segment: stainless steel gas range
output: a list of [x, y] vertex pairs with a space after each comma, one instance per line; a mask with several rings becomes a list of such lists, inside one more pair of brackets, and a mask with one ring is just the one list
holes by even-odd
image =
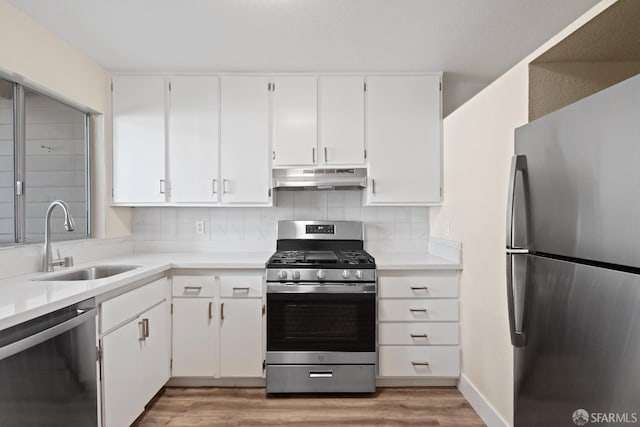
[[343, 221], [278, 221], [277, 252], [267, 261], [267, 331], [266, 380], [268, 393], [329, 392], [367, 393], [375, 391], [377, 352], [376, 270], [374, 258], [363, 249], [363, 226], [361, 222]]

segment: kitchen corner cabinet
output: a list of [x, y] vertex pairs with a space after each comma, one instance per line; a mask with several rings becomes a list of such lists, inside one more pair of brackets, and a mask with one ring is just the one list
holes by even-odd
[[170, 332], [168, 296], [168, 279], [162, 278], [125, 294], [104, 302], [100, 307], [101, 386], [103, 427], [118, 427], [131, 424], [144, 410], [145, 406], [170, 378], [170, 349], [169, 342]]
[[273, 100], [273, 166], [308, 166], [315, 165], [317, 161], [317, 117], [318, 113], [317, 102], [317, 78], [306, 76], [291, 76], [273, 78], [270, 86]]
[[211, 202], [215, 203], [219, 201], [219, 78], [214, 76], [173, 76], [170, 81], [169, 136], [170, 200], [174, 202], [201, 203]]
[[271, 193], [270, 144], [269, 133], [270, 129], [269, 114], [269, 78], [260, 76], [230, 76], [221, 78], [221, 195], [223, 203], [234, 204], [271, 204]]
[[318, 79], [319, 125], [319, 143], [318, 164], [327, 166], [336, 165], [360, 165], [365, 163], [365, 87], [364, 76], [323, 76]]
[[368, 76], [367, 81], [367, 139], [368, 145], [369, 179], [366, 195], [366, 203], [372, 205], [432, 205], [441, 203], [441, 165], [442, 161], [441, 144], [441, 75], [415, 75], [413, 76]]
[[[165, 154], [165, 78], [160, 76], [114, 76], [112, 81], [113, 141], [113, 199], [115, 203], [161, 203], [166, 201]], [[145, 167], [143, 174], [140, 170], [141, 164]]]
[[454, 270], [429, 270], [427, 271], [380, 271], [378, 276], [379, 356], [379, 378], [387, 379], [392, 378], [411, 379], [422, 378], [457, 379], [460, 374], [459, 323], [458, 294], [458, 272]]

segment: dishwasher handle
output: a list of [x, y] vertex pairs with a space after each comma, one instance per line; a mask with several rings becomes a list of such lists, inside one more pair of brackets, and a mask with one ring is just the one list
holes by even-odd
[[36, 333], [27, 337], [6, 345], [0, 348], [0, 361], [44, 342], [64, 333], [78, 326], [91, 318], [95, 318], [97, 313], [97, 309], [93, 308], [88, 310], [78, 310], [78, 316]]

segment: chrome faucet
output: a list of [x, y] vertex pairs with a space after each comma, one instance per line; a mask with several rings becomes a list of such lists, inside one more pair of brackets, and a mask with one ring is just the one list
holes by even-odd
[[70, 209], [66, 202], [59, 200], [54, 200], [49, 206], [46, 213], [45, 226], [45, 238], [43, 252], [42, 266], [41, 271], [46, 272], [50, 272], [54, 270], [54, 266], [73, 266], [73, 257], [68, 257], [61, 259], [52, 260], [51, 249], [51, 243], [50, 228], [51, 216], [53, 211], [56, 206], [60, 206], [64, 212], [64, 226], [66, 231], [73, 231], [75, 226], [75, 222], [70, 212]]

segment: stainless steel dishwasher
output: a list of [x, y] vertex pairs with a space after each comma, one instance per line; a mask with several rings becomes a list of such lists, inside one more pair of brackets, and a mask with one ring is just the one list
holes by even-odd
[[85, 427], [98, 426], [96, 360], [96, 316], [95, 299], [89, 299], [9, 328], [0, 332], [0, 426], [80, 426]]

